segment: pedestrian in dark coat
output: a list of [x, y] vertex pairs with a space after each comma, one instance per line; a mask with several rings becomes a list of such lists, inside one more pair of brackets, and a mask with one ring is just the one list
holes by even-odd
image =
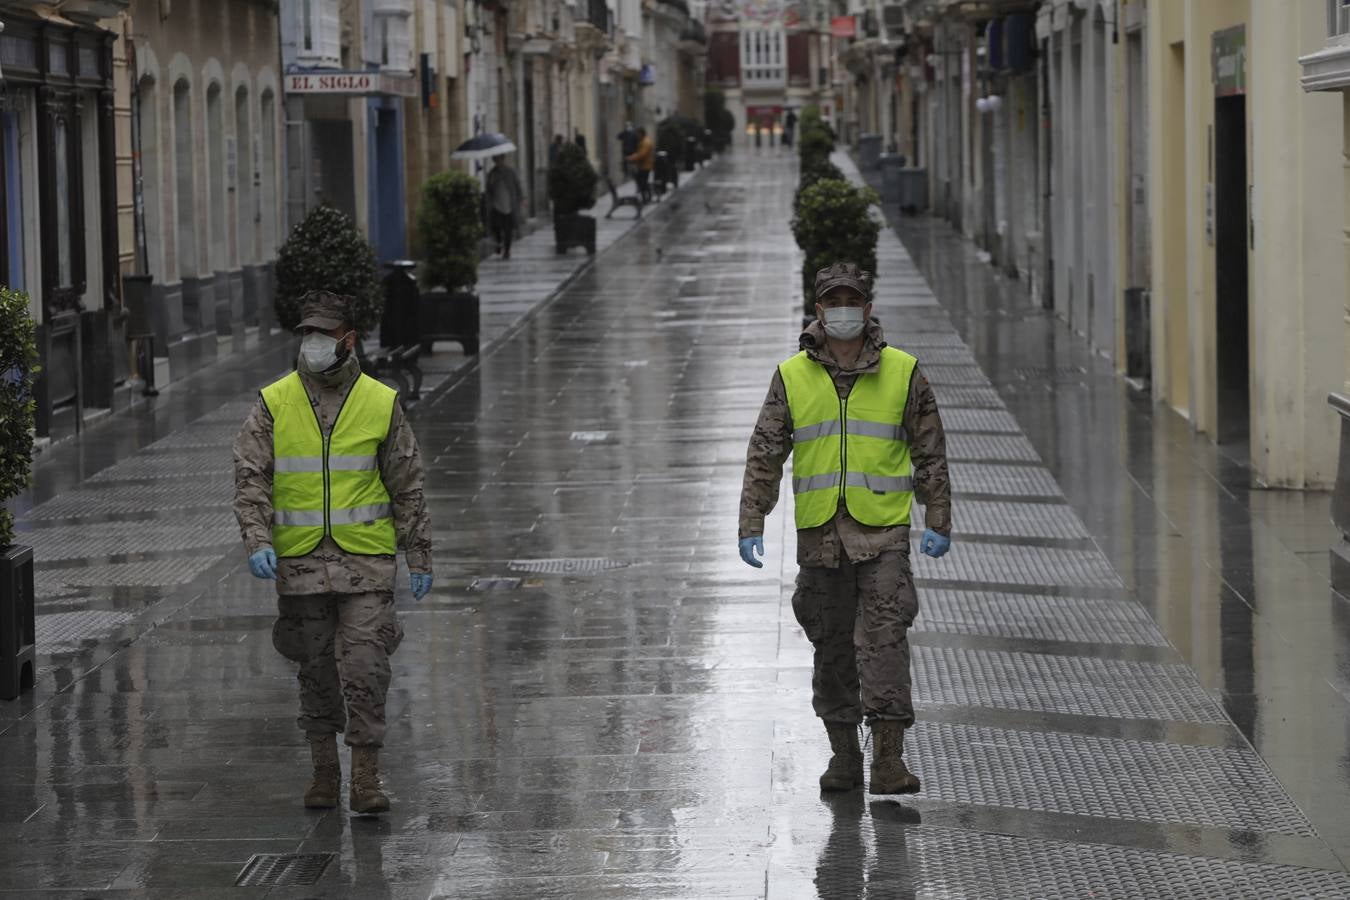
[[489, 212], [489, 224], [496, 243], [496, 252], [509, 261], [516, 222], [517, 212], [522, 209], [524, 200], [522, 184], [517, 173], [506, 161], [505, 155], [496, 157], [495, 163], [487, 176], [486, 195]]

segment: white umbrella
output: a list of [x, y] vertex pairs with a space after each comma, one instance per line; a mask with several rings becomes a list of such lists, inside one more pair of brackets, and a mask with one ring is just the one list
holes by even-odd
[[452, 159], [473, 160], [485, 159], [514, 152], [517, 148], [515, 144], [502, 134], [498, 133], [486, 133], [475, 136], [461, 144], [452, 154]]

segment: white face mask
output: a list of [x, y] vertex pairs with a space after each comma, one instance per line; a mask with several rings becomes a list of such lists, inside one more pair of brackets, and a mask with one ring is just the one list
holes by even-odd
[[303, 336], [300, 351], [302, 360], [309, 371], [315, 373], [324, 372], [336, 365], [338, 361], [337, 348], [344, 338], [336, 339], [318, 332], [312, 332]]
[[865, 323], [864, 308], [858, 307], [839, 307], [824, 309], [824, 330], [829, 337], [841, 340], [851, 340], [857, 337], [862, 333]]

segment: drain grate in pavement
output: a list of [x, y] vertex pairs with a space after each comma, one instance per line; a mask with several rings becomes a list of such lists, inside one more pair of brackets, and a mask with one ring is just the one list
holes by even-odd
[[552, 559], [514, 560], [510, 562], [509, 567], [512, 571], [549, 574], [591, 574], [628, 567], [629, 563], [602, 558], [560, 558]]
[[298, 854], [256, 854], [248, 861], [235, 882], [235, 886], [298, 885], [309, 885], [317, 882], [333, 857], [333, 853], [316, 853]]
[[585, 443], [597, 443], [609, 441], [610, 433], [606, 431], [573, 431], [570, 436], [570, 440]]
[[480, 577], [473, 580], [469, 586], [469, 591], [480, 592], [513, 590], [520, 587], [522, 579], [513, 577]]
[[928, 377], [929, 381], [935, 385], [982, 386], [987, 387], [992, 386], [988, 379], [978, 366], [933, 365], [923, 367], [924, 374]]
[[35, 576], [36, 590], [44, 597], [49, 589], [82, 588], [105, 586], [128, 587], [149, 587], [172, 586], [188, 583], [221, 559], [223, 554], [204, 556], [181, 555], [171, 559], [104, 564], [39, 570]]
[[954, 408], [969, 408], [1002, 410], [1006, 406], [994, 388], [934, 385], [934, 390], [945, 422]]
[[1062, 497], [1062, 492], [1049, 471], [1043, 467], [1031, 466], [952, 462], [949, 467], [953, 490], [959, 493], [968, 493], [1028, 497]]

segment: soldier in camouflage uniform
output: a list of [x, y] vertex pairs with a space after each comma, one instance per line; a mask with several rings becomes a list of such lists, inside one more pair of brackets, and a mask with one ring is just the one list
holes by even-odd
[[[343, 551], [327, 528], [317, 546], [305, 555], [278, 557], [274, 549], [274, 464], [276, 457], [273, 412], [262, 394], [234, 441], [235, 510], [254, 576], [277, 580], [279, 615], [273, 630], [274, 647], [297, 665], [300, 696], [299, 726], [308, 736], [315, 771], [303, 801], [308, 808], [329, 808], [338, 805], [341, 775], [335, 734], [345, 731], [352, 754], [350, 808], [358, 813], [377, 813], [390, 808], [378, 778], [378, 751], [385, 735], [385, 700], [391, 674], [389, 658], [404, 636], [394, 609], [395, 557], [392, 553], [362, 554]], [[348, 298], [317, 290], [306, 297], [299, 329], [304, 335], [297, 371], [327, 446], [337, 419], [362, 375], [354, 349], [356, 338]], [[378, 476], [389, 496], [398, 547], [405, 551], [415, 598], [420, 600], [431, 587], [430, 524], [424, 496], [424, 476], [418, 443], [396, 398], [377, 454]], [[385, 423], [373, 422], [360, 430], [382, 429]]]
[[[836, 513], [822, 525], [798, 529], [798, 573], [793, 612], [814, 648], [813, 707], [825, 723], [834, 755], [820, 781], [823, 790], [850, 790], [863, 784], [863, 762], [856, 729], [866, 717], [874, 737], [870, 792], [877, 794], [917, 792], [921, 783], [903, 763], [903, 734], [914, 722], [907, 632], [919, 610], [910, 567], [910, 529], [907, 523], [873, 527], [856, 520], [841, 488]], [[842, 409], [861, 376], [879, 373], [885, 342], [880, 324], [871, 318], [871, 278], [852, 263], [837, 263], [816, 274], [817, 319], [800, 336], [801, 351], [831, 378]], [[764, 520], [776, 505], [784, 464], [794, 450], [794, 426], [783, 366], [775, 373], [749, 444], [740, 505], [740, 556], [751, 566], [762, 567]], [[943, 428], [932, 387], [915, 363], [910, 376], [899, 441], [907, 441], [912, 460], [912, 492], [925, 507], [926, 532], [920, 546], [927, 555], [940, 556], [948, 550], [951, 527], [951, 495]], [[854, 484], [851, 468], [834, 483]]]

